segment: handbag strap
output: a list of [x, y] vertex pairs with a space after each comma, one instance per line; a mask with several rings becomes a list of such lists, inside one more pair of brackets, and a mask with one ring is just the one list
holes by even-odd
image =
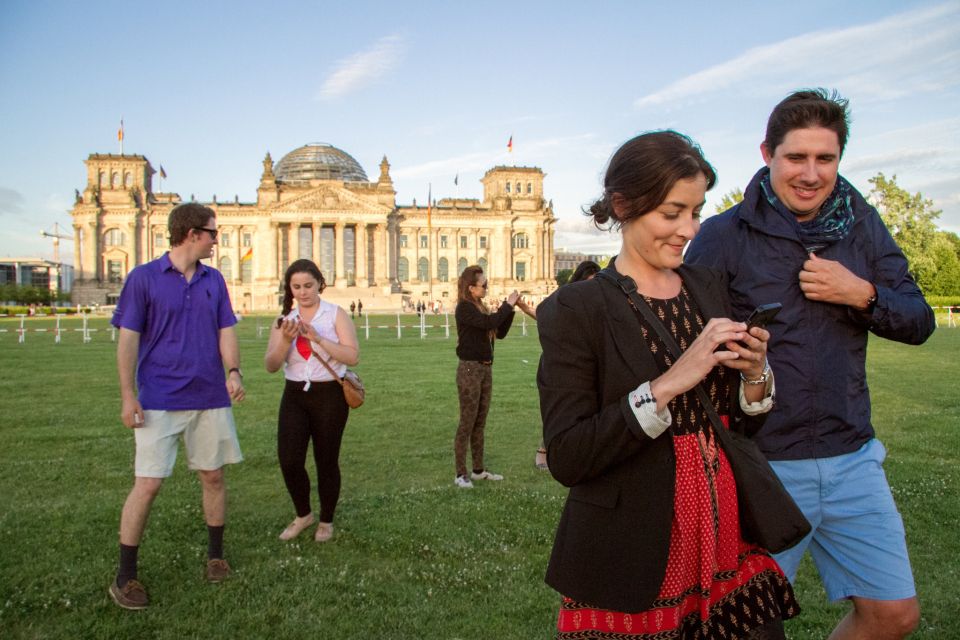
[[327, 360], [322, 357], [316, 350], [311, 342], [310, 348], [312, 353], [326, 368], [331, 374], [334, 380], [338, 381], [341, 386], [343, 386], [345, 382], [341, 378], [330, 365]]
[[[638, 293], [635, 281], [628, 276], [622, 275], [617, 279], [605, 269], [596, 274], [600, 278], [616, 284], [627, 296], [649, 324], [655, 330], [675, 361], [679, 359], [682, 353], [676, 341], [663, 323]], [[715, 430], [722, 434], [726, 429], [709, 396], [709, 395], [699, 382], [694, 389]]]

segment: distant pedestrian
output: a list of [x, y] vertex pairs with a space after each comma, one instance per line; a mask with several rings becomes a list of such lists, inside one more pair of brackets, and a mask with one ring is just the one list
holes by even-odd
[[357, 303], [357, 313], [362, 316], [363, 309], [363, 305], [362, 301], [358, 300]]
[[352, 300], [349, 307], [351, 315], [351, 319], [355, 317], [356, 305]]
[[[459, 423], [454, 442], [456, 471], [455, 484], [461, 488], [473, 488], [471, 480], [502, 480], [504, 476], [488, 471], [484, 465], [484, 430], [492, 392], [492, 372], [494, 341], [506, 337], [515, 315], [514, 306], [519, 298], [518, 291], [513, 291], [497, 313], [490, 313], [483, 301], [489, 287], [481, 266], [466, 267], [458, 280], [458, 303], [455, 313], [458, 340], [456, 351], [459, 361], [456, 377], [460, 409]], [[471, 450], [473, 472], [467, 476], [466, 453], [468, 442]]]

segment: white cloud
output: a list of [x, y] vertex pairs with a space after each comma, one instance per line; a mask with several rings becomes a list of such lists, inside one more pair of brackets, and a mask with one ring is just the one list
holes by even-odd
[[380, 39], [370, 49], [352, 55], [340, 61], [335, 69], [327, 78], [317, 94], [318, 100], [330, 100], [360, 89], [392, 70], [399, 62], [404, 52], [404, 41], [399, 35], [391, 35]]
[[16, 215], [20, 214], [23, 210], [24, 198], [18, 191], [0, 186], [0, 215], [7, 215], [11, 214]]
[[842, 86], [846, 96], [857, 96], [858, 102], [879, 101], [940, 90], [960, 83], [960, 4], [953, 2], [898, 14], [876, 22], [849, 28], [811, 32], [770, 45], [755, 47], [732, 59], [680, 79], [653, 93], [641, 97], [633, 103], [637, 108], [682, 106], [715, 99], [717, 93], [750, 92], [755, 95], [778, 95], [798, 86]]
[[394, 179], [417, 178], [451, 175], [480, 170], [485, 171], [496, 165], [503, 164], [515, 164], [515, 160], [523, 158], [535, 163], [542, 162], [544, 154], [555, 153], [557, 149], [578, 145], [593, 139], [593, 134], [587, 133], [573, 136], [546, 138], [524, 142], [522, 151], [515, 153], [508, 152], [505, 145], [501, 148], [459, 155], [405, 167], [392, 172]]

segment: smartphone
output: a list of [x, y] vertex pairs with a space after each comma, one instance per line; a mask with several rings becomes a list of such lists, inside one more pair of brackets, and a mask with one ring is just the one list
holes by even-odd
[[777, 315], [782, 308], [782, 303], [771, 303], [760, 305], [755, 308], [746, 321], [748, 331], [751, 327], [758, 327], [765, 328], [770, 321]]

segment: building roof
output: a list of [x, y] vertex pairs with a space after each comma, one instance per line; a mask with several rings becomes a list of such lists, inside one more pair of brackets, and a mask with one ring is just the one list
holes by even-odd
[[312, 180], [340, 180], [348, 182], [370, 182], [360, 164], [351, 156], [342, 150], [325, 143], [311, 143], [294, 150], [284, 156], [273, 168], [278, 183], [290, 185], [307, 185]]

